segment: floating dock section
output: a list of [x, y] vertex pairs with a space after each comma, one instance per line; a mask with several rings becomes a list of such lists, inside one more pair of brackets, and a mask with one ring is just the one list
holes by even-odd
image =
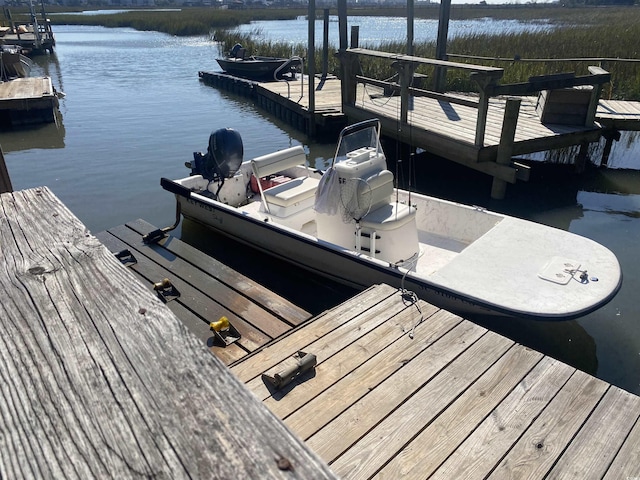
[[51, 81], [50, 77], [28, 77], [26, 78], [19, 78], [4, 82], [0, 82], [0, 127], [6, 127], [55, 122], [59, 104], [57, 95]]
[[255, 105], [282, 121], [302, 132], [315, 138], [335, 141], [341, 129], [347, 125], [347, 117], [342, 113], [341, 104], [341, 83], [336, 77], [320, 78], [316, 79], [314, 93], [314, 108], [310, 109], [308, 88], [309, 76], [298, 74], [298, 79], [287, 81], [258, 82], [233, 76], [222, 72], [208, 71], [199, 71], [199, 79], [207, 84], [253, 100]]

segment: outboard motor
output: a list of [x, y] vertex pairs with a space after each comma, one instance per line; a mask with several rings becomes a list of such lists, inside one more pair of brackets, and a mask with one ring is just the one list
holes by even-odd
[[233, 178], [239, 169], [243, 160], [243, 143], [240, 134], [235, 130], [228, 128], [213, 131], [209, 138], [209, 143], [206, 154], [199, 152], [193, 152], [193, 162], [189, 162], [185, 165], [191, 169], [191, 175], [201, 175], [210, 181], [216, 181], [220, 182], [218, 189], [219, 192], [226, 178]]
[[239, 51], [243, 48], [241, 44], [237, 43], [232, 47], [232, 48], [230, 52], [230, 57], [236, 58], [238, 55]]

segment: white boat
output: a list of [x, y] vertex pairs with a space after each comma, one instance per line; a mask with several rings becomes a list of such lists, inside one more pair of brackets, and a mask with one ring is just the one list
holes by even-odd
[[341, 132], [333, 164], [324, 172], [309, 170], [303, 147], [298, 146], [244, 161], [242, 141], [238, 133], [230, 129], [222, 129], [212, 133], [207, 154], [194, 153], [194, 161], [186, 163], [192, 170], [191, 176], [177, 180], [161, 179], [162, 187], [175, 194], [182, 215], [246, 244], [314, 272], [355, 287], [365, 287], [382, 282], [400, 287], [435, 305], [460, 314], [486, 314], [544, 320], [561, 320], [575, 318], [594, 311], [612, 299], [621, 286], [622, 274], [618, 260], [610, 250], [590, 239], [558, 229], [479, 208], [451, 202], [394, 188], [394, 174], [388, 170], [379, 139], [380, 129], [378, 120], [369, 120], [346, 128]]

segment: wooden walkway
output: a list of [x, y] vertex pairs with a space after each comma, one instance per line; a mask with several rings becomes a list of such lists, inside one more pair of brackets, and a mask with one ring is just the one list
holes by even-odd
[[[0, 373], [4, 386], [0, 401], [0, 469], [7, 478], [164, 476], [172, 478], [394, 478], [632, 478], [640, 476], [640, 398], [387, 285], [377, 285], [313, 319], [283, 299], [271, 297], [249, 279], [238, 278], [223, 265], [170, 236], [153, 246], [141, 243], [141, 235], [156, 228], [141, 220], [99, 234], [112, 251], [100, 243], [46, 187], [0, 195], [0, 244], [2, 248], [0, 284]], [[240, 327], [247, 318], [268, 319], [244, 327], [248, 341], [251, 329], [281, 328], [262, 343], [227, 345], [230, 355], [208, 348], [208, 321], [224, 313]], [[262, 373], [275, 374], [299, 351], [316, 355], [318, 365], [279, 392], [267, 387]], [[179, 298], [162, 303], [151, 285], [167, 275], [180, 292]], [[112, 254], [125, 246], [138, 262], [126, 267]], [[172, 311], [193, 312], [187, 329]], [[216, 355], [231, 363], [228, 370]], [[132, 255], [120, 255], [129, 265]]]
[[[167, 277], [180, 296], [165, 302], [171, 311], [226, 364], [233, 362], [256, 350], [310, 318], [311, 314], [245, 276], [233, 270], [223, 263], [205, 254], [172, 236], [168, 236], [157, 243], [145, 244], [141, 237], [157, 228], [141, 219], [96, 234], [97, 238], [115, 254], [127, 250], [133, 257], [133, 262], [128, 255], [122, 256], [125, 264], [150, 291], [154, 292], [154, 285]], [[210, 323], [219, 320], [224, 315], [241, 335], [240, 339], [226, 346], [218, 341], [209, 327]]]
[[[618, 130], [640, 130], [640, 103], [601, 100], [596, 111], [596, 124], [589, 126], [543, 123], [536, 109], [538, 97], [518, 96], [521, 102], [514, 133], [513, 144], [509, 141], [507, 158], [497, 162], [501, 150], [507, 100], [506, 96], [490, 97], [488, 105], [482, 145], [478, 145], [478, 96], [450, 92], [440, 98], [427, 96], [412, 97], [413, 108], [408, 112], [406, 124], [401, 123], [402, 95], [389, 95], [382, 86], [358, 82], [352, 104], [342, 104], [342, 84], [337, 78], [328, 78], [324, 81], [316, 79], [314, 92], [315, 102], [315, 118], [318, 133], [333, 139], [345, 124], [376, 117], [381, 120], [383, 133], [391, 138], [482, 172], [509, 183], [528, 179], [530, 167], [510, 158], [526, 158], [529, 154], [596, 142], [604, 135], [607, 140], [606, 152], [610, 151], [610, 143]], [[256, 83], [218, 72], [200, 72], [201, 79], [215, 86], [246, 95], [254, 99], [255, 104], [272, 115], [305, 133], [310, 134], [310, 107], [308, 77], [301, 81]], [[601, 163], [606, 166], [606, 154]], [[458, 99], [460, 103], [447, 100]]]
[[[231, 369], [270, 410], [280, 418], [342, 478], [440, 478], [445, 479], [498, 478], [627, 479], [640, 477], [640, 398], [438, 308], [412, 299], [389, 286], [381, 285], [369, 289], [345, 303], [290, 332], [276, 342], [233, 365]], [[316, 370], [303, 374], [281, 391], [270, 389], [260, 374], [278, 372], [279, 366], [298, 351], [317, 355]]]
[[5, 82], [0, 82], [0, 126], [12, 126], [42, 123], [54, 123], [56, 119], [56, 111], [58, 107], [58, 99], [50, 78], [46, 77], [30, 77], [26, 78], [19, 78]]
[[608, 128], [619, 130], [636, 131], [640, 130], [640, 102], [613, 100], [600, 100], [596, 113], [597, 121]]
[[[409, 113], [408, 122], [398, 134], [404, 142], [411, 139], [411, 144], [426, 148], [432, 153], [461, 162], [486, 163], [495, 158], [500, 142], [506, 103], [504, 98], [490, 98], [483, 148], [474, 145], [478, 108], [449, 103], [426, 97], [417, 97], [413, 99], [414, 107]], [[512, 154], [513, 156], [524, 155], [529, 153], [578, 144], [582, 141], [597, 141], [602, 131], [599, 127], [585, 127], [566, 125], [546, 125], [541, 123], [539, 115], [535, 111], [537, 97], [522, 97]], [[355, 107], [348, 108], [347, 113], [357, 119], [370, 118], [375, 115], [389, 128], [395, 123], [397, 131], [398, 114], [400, 107], [400, 96], [382, 96], [382, 90], [360, 84], [358, 88]]]
[[336, 478], [324, 463], [274, 417], [180, 321], [133, 273], [122, 265], [46, 187], [0, 194], [0, 378], [2, 386], [0, 397], [0, 471], [3, 478], [266, 478], [299, 479]]

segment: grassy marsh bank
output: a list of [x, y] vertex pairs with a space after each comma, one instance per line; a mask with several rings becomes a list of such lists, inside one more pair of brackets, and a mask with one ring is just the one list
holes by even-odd
[[[503, 83], [525, 81], [529, 76], [572, 71], [579, 75], [587, 73], [587, 66], [600, 63], [597, 59], [632, 59], [636, 62], [611, 61], [603, 63], [603, 67], [612, 73], [612, 80], [603, 93], [603, 97], [640, 100], [640, 14], [640, 7], [583, 7], [567, 8], [544, 4], [498, 6], [452, 5], [451, 20], [480, 18], [511, 19], [527, 22], [544, 22], [558, 25], [553, 31], [501, 35], [477, 34], [449, 39], [447, 50], [449, 54], [486, 58], [451, 58], [457, 61], [498, 66], [505, 68]], [[52, 15], [52, 24], [74, 24], [97, 25], [159, 31], [175, 35], [210, 35], [213, 40], [221, 42], [223, 50], [229, 50], [234, 43], [240, 42], [250, 53], [273, 56], [290, 56], [293, 48], [289, 42], [253, 42], [250, 35], [240, 35], [233, 30], [235, 26], [255, 20], [275, 20], [290, 19], [306, 15], [306, 9], [276, 9], [222, 10], [200, 7], [193, 7], [175, 11], [138, 10], [104, 15]], [[363, 75], [381, 79], [392, 77], [393, 73], [389, 65], [373, 61], [362, 61]], [[406, 16], [405, 9], [376, 8], [372, 9], [349, 9], [349, 15]], [[457, 76], [453, 70], [448, 76], [448, 88], [452, 90], [470, 90], [474, 87], [468, 78]], [[434, 57], [436, 41], [416, 44], [414, 50], [417, 56]], [[438, 5], [414, 9], [416, 17], [438, 19]], [[401, 52], [407, 50], [403, 44], [386, 43], [375, 48], [386, 51]], [[339, 66], [334, 56], [330, 56], [329, 72], [339, 74]], [[294, 45], [293, 53], [306, 57], [306, 44]], [[319, 49], [316, 55], [316, 71], [320, 71], [322, 57]], [[69, 8], [57, 7], [49, 12], [64, 11], [69, 12]], [[593, 59], [589, 60], [557, 61], [560, 59]], [[429, 70], [419, 70], [420, 73], [431, 75]]]

